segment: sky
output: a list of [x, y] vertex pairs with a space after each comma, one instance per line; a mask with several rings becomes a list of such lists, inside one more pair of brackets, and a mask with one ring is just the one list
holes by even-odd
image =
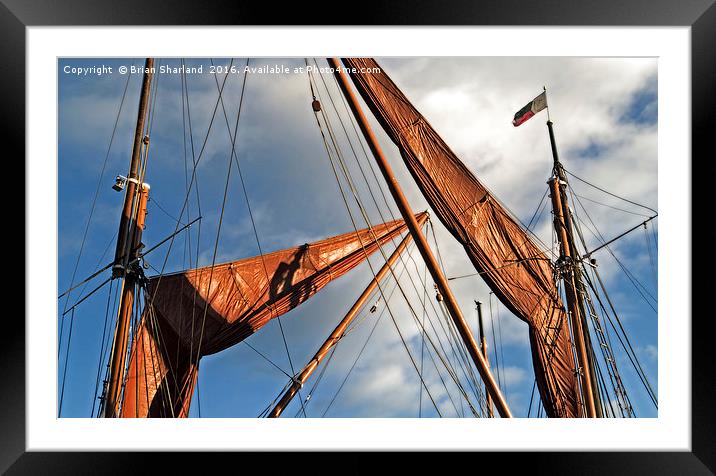
[[[547, 188], [552, 163], [545, 110], [515, 129], [511, 116], [546, 87], [560, 158], [568, 172], [616, 195], [657, 210], [657, 60], [653, 58], [410, 58], [376, 58], [381, 66], [468, 167], [522, 223], [530, 222]], [[330, 164], [311, 107], [311, 92], [307, 73], [257, 73], [248, 73], [235, 145], [242, 175], [232, 166], [217, 251], [217, 263], [259, 255], [259, 250], [242, 185], [243, 181], [261, 248], [265, 253], [352, 231], [353, 225]], [[123, 196], [111, 189], [115, 175], [127, 175], [142, 75], [118, 73], [119, 66], [142, 65], [143, 59], [58, 59], [58, 295], [69, 287], [81, 249], [74, 284], [111, 260]], [[186, 74], [188, 95], [182, 95], [181, 74], [159, 74], [156, 87], [146, 181], [152, 185], [143, 242], [149, 247], [172, 234], [186, 194], [186, 170], [191, 174], [192, 155], [201, 157], [197, 168], [198, 204], [194, 188], [187, 206], [190, 219], [201, 216], [201, 226], [179, 235], [170, 250], [166, 244], [147, 256], [148, 275], [156, 274], [166, 260], [165, 273], [197, 265], [207, 266], [212, 262], [231, 149], [231, 135], [239, 109], [246, 59], [188, 59], [187, 66], [202, 66], [202, 73]], [[389, 302], [395, 322], [380, 302], [375, 313], [362, 312], [355, 329], [342, 339], [328, 365], [323, 364], [304, 387], [303, 398], [326, 368], [304, 408], [308, 417], [407, 417], [462, 416], [465, 409], [454, 386], [444, 385], [422, 345], [423, 340], [404, 298], [397, 292]], [[272, 321], [242, 344], [202, 359], [190, 417], [257, 417], [284, 388], [291, 365], [282, 340], [282, 327], [295, 371], [305, 365], [371, 279], [371, 269], [365, 263], [277, 321]], [[653, 386], [657, 388], [657, 304], [645, 294], [657, 297], [656, 219], [594, 255], [602, 280]], [[62, 417], [87, 417], [92, 415], [98, 371], [107, 361], [101, 344], [114, 293], [106, 285], [65, 316], [58, 363], [58, 395]], [[474, 299], [482, 301], [491, 362], [514, 416], [527, 417], [534, 380], [525, 325], [497, 301], [477, 275], [449, 281], [464, 314], [477, 334]], [[584, 236], [589, 250], [601, 244], [590, 229], [609, 239], [644, 221], [652, 212], [623, 201], [570, 177], [570, 183], [579, 200], [572, 208], [585, 219]], [[429, 241], [442, 258], [448, 278], [475, 273], [462, 248], [435, 217]], [[415, 212], [429, 209], [401, 160], [399, 152], [371, 117], [373, 128]], [[657, 413], [616, 342], [616, 360], [638, 417], [654, 417]], [[327, 98], [341, 99], [331, 74], [315, 74], [318, 90], [345, 155], [358, 140], [347, 141]], [[411, 285], [424, 277], [424, 264], [413, 248], [400, 281], [413, 304], [425, 297]], [[537, 215], [531, 228], [547, 249], [553, 247], [549, 208]], [[211, 74], [211, 65], [237, 66], [226, 79], [222, 105], [209, 128], [223, 74]], [[103, 276], [58, 302], [58, 316], [107, 277]], [[363, 181], [356, 185], [372, 224], [382, 221]], [[250, 66], [304, 66], [304, 59], [251, 59]], [[77, 75], [74, 68], [112, 66], [112, 73]], [[359, 161], [346, 154], [354, 178], [361, 177], [357, 163], [375, 167], [358, 153]], [[376, 182], [368, 171], [371, 190], [387, 193], [382, 178]], [[303, 415], [297, 397], [283, 416]], [[365, 226], [353, 201], [348, 206], [360, 229]], [[427, 395], [411, 357], [422, 363]], [[179, 67], [180, 59], [160, 59], [157, 65]], [[379, 252], [369, 260], [376, 271], [382, 257]], [[383, 204], [383, 212], [399, 216], [389, 196], [390, 210]], [[93, 208], [84, 247], [83, 235]]]

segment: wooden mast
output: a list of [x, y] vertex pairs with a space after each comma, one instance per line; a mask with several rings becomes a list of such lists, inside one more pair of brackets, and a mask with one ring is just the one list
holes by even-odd
[[[412, 236], [409, 232], [396, 248], [386, 262], [371, 281], [341, 321], [319, 349], [311, 360], [294, 380], [291, 386], [285, 393], [269, 414], [268, 418], [278, 418], [283, 411], [317, 367], [325, 356], [338, 342], [342, 337], [347, 327], [354, 318], [383, 278], [390, 272], [391, 268], [412, 240]], [[428, 213], [423, 213], [417, 220], [420, 227], [428, 220]]]
[[488, 392], [492, 397], [499, 412], [502, 417], [508, 417], [512, 416], [505, 399], [486, 363], [474, 337], [462, 313], [443, 273], [416, 221], [411, 208], [370, 126], [350, 85], [349, 80], [342, 67], [339, 60], [335, 58], [329, 58], [328, 62], [333, 69], [341, 89], [349, 104], [351, 109], [387, 183], [389, 189], [425, 263], [440, 292], [444, 296], [447, 309], [456, 326], [465, 345], [487, 388]]
[[145, 65], [129, 172], [126, 184], [126, 191], [122, 213], [120, 220], [113, 270], [113, 277], [123, 277], [122, 291], [109, 365], [108, 385], [103, 404], [103, 417], [114, 417], [118, 416], [118, 407], [124, 375], [124, 368], [126, 359], [134, 296], [134, 289], [137, 282], [137, 273], [128, 268], [129, 259], [134, 258], [140, 244], [149, 189], [148, 185], [140, 182], [139, 168], [141, 160], [141, 151], [148, 138], [143, 137], [150, 93], [154, 62], [152, 58], [146, 58]]
[[579, 278], [576, 261], [579, 257], [574, 248], [572, 226], [571, 220], [568, 214], [569, 209], [566, 195], [562, 192], [566, 184], [563, 168], [559, 160], [553, 129], [553, 122], [548, 119], [547, 123], [554, 162], [553, 176], [548, 182], [550, 190], [554, 219], [554, 225], [560, 247], [560, 257], [558, 261], [565, 286], [565, 292], [577, 357], [578, 369], [581, 380], [581, 395], [587, 417], [594, 418], [598, 416], [595, 400], [595, 389], [593, 381], [594, 372], [587, 351], [587, 330], [585, 317], [578, 284]]
[[[477, 309], [478, 317], [478, 323], [479, 335], [481, 346], [482, 354], [489, 369], [489, 362], [487, 348], [486, 337], [484, 332], [482, 312], [482, 303], [479, 301], [475, 301]], [[488, 412], [488, 416], [491, 418], [494, 417], [492, 405], [492, 400], [489, 393], [486, 393], [486, 404]]]

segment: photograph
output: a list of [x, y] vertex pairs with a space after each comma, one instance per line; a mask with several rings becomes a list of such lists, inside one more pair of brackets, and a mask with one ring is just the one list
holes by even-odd
[[57, 56], [56, 60], [57, 114], [56, 372], [45, 385], [56, 390], [57, 419], [122, 418], [258, 419], [617, 418], [659, 420], [659, 363], [665, 360], [659, 346], [659, 263], [665, 249], [659, 241], [660, 58], [656, 56], [565, 56], [196, 57]]

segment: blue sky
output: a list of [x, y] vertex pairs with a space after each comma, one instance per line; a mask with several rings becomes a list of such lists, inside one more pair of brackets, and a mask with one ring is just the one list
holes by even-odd
[[[377, 60], [468, 166], [522, 222], [528, 222], [545, 190], [552, 163], [543, 112], [516, 129], [511, 124], [512, 115], [546, 86], [561, 159], [568, 170], [616, 194], [657, 209], [657, 60], [646, 58], [390, 58]], [[262, 249], [265, 253], [353, 230], [332, 172], [310, 106], [310, 92], [306, 74], [250, 74], [247, 83], [236, 145]], [[115, 175], [127, 173], [141, 77], [116, 74], [117, 66], [144, 63], [141, 59], [59, 59], [58, 64], [59, 109], [58, 180], [58, 280], [61, 293], [69, 284], [125, 85], [127, 91], [76, 278], [81, 279], [111, 259], [123, 195], [110, 189]], [[387, 314], [380, 322], [340, 394], [325, 416], [400, 417], [436, 416], [423, 393], [423, 409], [417, 409], [421, 384]], [[182, 106], [181, 75], [165, 74], [159, 77], [146, 181], [152, 185], [144, 242], [149, 247], [172, 233], [185, 193], [185, 154], [191, 171], [191, 145]], [[195, 394], [190, 416], [215, 417], [256, 417], [286, 384], [286, 376], [242, 343], [230, 349], [202, 359], [199, 380], [201, 408]], [[285, 316], [282, 323], [295, 368], [300, 368], [310, 358], [371, 278], [370, 269], [364, 264]], [[109, 288], [104, 288], [76, 308], [61, 416], [89, 417], [92, 406]], [[597, 254], [600, 272], [652, 384], [657, 384], [657, 317], [607, 251]], [[197, 174], [202, 216], [198, 264], [210, 265], [231, 145], [221, 107], [208, 136]], [[503, 390], [515, 415], [526, 416], [533, 381], [526, 327], [493, 298], [493, 317], [500, 325]], [[259, 254], [238, 174], [234, 167], [217, 252], [217, 263]], [[370, 332], [377, 315], [369, 315], [341, 343], [305, 409], [310, 417], [322, 416]], [[612, 198], [573, 179], [570, 183], [601, 233], [609, 239], [643, 220], [649, 212]], [[204, 74], [187, 75], [194, 148], [198, 155], [218, 93], [208, 59], [191, 59], [187, 65], [203, 65]], [[613, 245], [614, 254], [655, 297], [657, 270], [652, 266], [643, 230], [638, 230]], [[466, 317], [475, 324], [474, 299], [483, 300], [489, 339], [491, 334], [488, 288], [476, 277], [450, 281]], [[271, 322], [247, 341], [287, 372], [289, 365], [277, 322]], [[449, 277], [474, 272], [462, 250], [436, 219], [433, 225]], [[416, 213], [427, 208], [394, 147], [374, 121], [374, 127]], [[195, 263], [197, 228], [179, 236], [168, 256], [166, 271], [177, 271]], [[617, 359], [638, 416], [657, 415], [628, 365], [618, 354]], [[415, 357], [420, 355], [421, 338], [404, 303], [396, 296], [390, 305]], [[225, 84], [224, 103], [232, 130], [238, 108], [243, 74], [231, 74]], [[437, 374], [425, 371], [425, 380], [446, 416], [457, 416], [449, 400], [458, 398], [455, 388], [442, 391]], [[115, 74], [78, 76], [63, 73], [64, 66], [103, 65], [113, 66]], [[533, 228], [545, 244], [552, 243], [548, 209]], [[251, 65], [303, 66], [304, 59], [251, 59]], [[167, 252], [166, 245], [148, 256], [148, 263], [159, 269]], [[62, 385], [69, 320], [62, 341], [58, 383]], [[407, 268], [420, 277], [423, 263], [415, 252], [416, 268]], [[193, 193], [188, 216], [200, 216]], [[381, 221], [375, 208], [366, 207], [372, 223]], [[331, 76], [324, 77], [334, 98], [339, 99]], [[295, 400], [284, 414], [292, 417], [300, 408]], [[599, 242], [585, 229], [589, 249]], [[659, 238], [655, 222], [651, 222], [648, 236]], [[166, 59], [159, 63], [178, 66], [179, 59]], [[233, 63], [242, 68], [246, 59], [235, 59]], [[214, 64], [229, 64], [229, 59], [214, 60]], [[370, 262], [380, 267], [379, 253]], [[58, 312], [64, 310], [65, 300], [58, 301]]]

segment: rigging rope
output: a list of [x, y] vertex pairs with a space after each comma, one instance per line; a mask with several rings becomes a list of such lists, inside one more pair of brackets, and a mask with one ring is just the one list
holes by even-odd
[[497, 378], [499, 387], [503, 389], [500, 368], [500, 362], [498, 356], [498, 348], [497, 344], [493, 313], [492, 300], [494, 292], [489, 292], [489, 306], [491, 326], [491, 330], [493, 342], [493, 352], [495, 361], [496, 373]]
[[[626, 390], [623, 385], [611, 344], [608, 332], [604, 332], [588, 292], [585, 288], [583, 291], [585, 300], [590, 310], [590, 314], [594, 329], [598, 337], [603, 357], [622, 415], [633, 416], [633, 408]], [[654, 404], [656, 405], [656, 400], [646, 377], [635, 353], [633, 359], [617, 332], [617, 334], [622, 346]], [[580, 273], [598, 301], [605, 316], [611, 321], [611, 318], [604, 307], [594, 285], [589, 278], [584, 261], [580, 261], [581, 268], [584, 272]], [[581, 241], [582, 246], [586, 249], [586, 243], [580, 227], [581, 219], [576, 215], [575, 228]], [[581, 202], [577, 196], [576, 200], [596, 230], [596, 226]], [[600, 277], [595, 267], [591, 267], [593, 276]], [[602, 288], [606, 298], [609, 299], [606, 289]], [[615, 319], [619, 319], [613, 307], [612, 308]], [[576, 195], [570, 187], [570, 191], [573, 197]], [[625, 338], [628, 343], [628, 337], [624, 331]], [[612, 254], [621, 266], [621, 262]], [[601, 233], [597, 230], [600, 237]]]
[[590, 186], [607, 194], [616, 198], [648, 210], [655, 214], [659, 213], [657, 211], [649, 207], [645, 206], [612, 193], [589, 182], [577, 176], [568, 170], [567, 170], [562, 167], [563, 170], [570, 175], [580, 181]]
[[[344, 174], [350, 186], [359, 208], [363, 214], [365, 219], [368, 224], [370, 224], [360, 200], [360, 198], [358, 197], [350, 177], [350, 172], [348, 172], [342, 160], [339, 150], [337, 150], [339, 163], [341, 164]], [[411, 316], [420, 331], [421, 326], [420, 324], [420, 320], [411, 305], [401, 286], [401, 291], [406, 299], [406, 303], [410, 308], [411, 312]], [[450, 371], [451, 365], [443, 359], [441, 359], [446, 368], [451, 375], [451, 377], [455, 380], [457, 385], [461, 388], [461, 393], [462, 391], [465, 396], [464, 392], [459, 383], [459, 381], [454, 373], [454, 368], [452, 374]], [[335, 143], [335, 135], [332, 134], [332, 128], [328, 122], [329, 133], [331, 133], [331, 138]], [[413, 281], [412, 276], [409, 276], [411, 283], [413, 287], [417, 293], [417, 287], [414, 280]], [[339, 119], [342, 122], [340, 115], [335, 107], [335, 104], [332, 100], [332, 104], [334, 104], [334, 110]], [[366, 185], [368, 186], [370, 192], [370, 185], [367, 180], [364, 173], [361, 174], [366, 181]], [[343, 129], [349, 141], [350, 141], [350, 137], [343, 125]], [[324, 80], [324, 86], [329, 94], [330, 98], [330, 92], [325, 84]], [[354, 148], [352, 148], [353, 151], [355, 156], [357, 161], [357, 155]], [[414, 258], [410, 257], [410, 258], [415, 265]], [[434, 343], [430, 344], [437, 350]], [[374, 195], [373, 194], [374, 204], [375, 202], [377, 206]], [[378, 212], [382, 214], [378, 206]], [[359, 166], [362, 171], [362, 167], [360, 167], [360, 163], [358, 162]], [[425, 332], [424, 328], [421, 332]], [[434, 304], [432, 304], [433, 308], [434, 310]], [[461, 346], [460, 349], [464, 351]], [[438, 352], [438, 356], [441, 357], [439, 353]], [[320, 90], [319, 92], [319, 98], [320, 96]], [[441, 311], [445, 312], [444, 309]], [[337, 146], [336, 149], [339, 149]], [[354, 129], [355, 132], [355, 126]], [[402, 256], [401, 259], [402, 262]], [[454, 325], [454, 323], [451, 324]], [[361, 145], [362, 147], [362, 142]], [[365, 154], [365, 149], [364, 152]], [[418, 294], [419, 296], [419, 291]], [[418, 272], [419, 275], [419, 271]]]
[[638, 216], [645, 217], [649, 217], [650, 215], [639, 213], [634, 212], [613, 206], [597, 201], [581, 195], [575, 193], [575, 195], [584, 200], [612, 209], [626, 213]]
[[93, 199], [91, 203], [90, 210], [76, 262], [75, 263], [69, 288], [66, 292], [67, 298], [64, 305], [63, 312], [67, 310], [67, 306], [69, 299], [69, 294], [73, 288], [74, 281], [81, 257], [82, 256], [88, 233], [103, 179], [107, 164], [111, 151], [112, 146], [123, 107], [128, 87], [132, 74], [130, 73], [127, 77], [114, 124], [105, 156], [98, 180], [97, 185]]
[[[476, 400], [481, 404], [486, 403], [486, 399], [482, 393], [481, 388], [477, 383], [477, 378], [470, 364], [470, 358], [465, 347], [458, 335], [458, 331], [456, 326], [443, 302], [441, 301], [439, 305], [441, 311], [441, 316], [449, 329], [449, 333], [443, 328], [452, 351], [454, 359], [462, 364], [461, 369], [466, 379], [471, 386]], [[448, 275], [444, 264], [432, 221], [429, 221], [430, 229], [435, 247], [440, 267], [444, 275]], [[441, 328], [443, 323], [439, 321]]]
[[68, 363], [70, 350], [71, 340], [73, 328], [74, 320], [74, 306], [71, 311], [70, 326], [65, 356], [63, 376], [61, 390], [60, 399], [58, 409], [58, 417], [61, 417], [65, 389], [65, 385], [67, 374]]
[[[243, 173], [238, 155], [235, 151], [233, 142], [232, 143], [232, 158], [235, 162], [238, 171], [243, 192], [258, 249], [267, 281], [271, 280], [265, 261], [263, 252], [246, 187]], [[269, 308], [274, 315], [277, 321], [292, 374], [295, 374], [294, 367], [286, 336], [282, 324], [280, 315], [275, 315], [274, 307], [270, 304]], [[248, 69], [249, 59], [247, 58], [246, 64], [244, 70], [244, 78], [239, 105], [239, 116], [241, 112]], [[228, 119], [223, 100], [221, 98], [221, 105], [228, 128]], [[235, 142], [237, 132], [235, 129], [233, 141]], [[218, 81], [215, 74], [214, 77], [218, 89]], [[238, 128], [238, 116], [236, 125]], [[299, 398], [301, 398], [299, 389]], [[304, 417], [306, 415], [304, 409]]]
[[100, 342], [100, 349], [98, 359], [97, 373], [95, 383], [94, 396], [90, 416], [93, 416], [97, 400], [97, 394], [99, 387], [102, 363], [105, 350], [105, 344], [107, 332], [107, 325], [109, 321], [110, 307], [112, 302], [113, 288], [113, 283], [110, 283], [107, 304], [105, 314], [105, 318], [103, 326], [103, 333]]
[[[541, 210], [540, 210], [544, 202], [545, 208], [547, 203], [545, 199], [547, 196], [549, 189], [547, 188], [544, 193], [527, 225], [527, 230], [531, 230], [531, 227], [533, 223], [534, 220], [535, 224], [539, 221], [538, 212], [540, 212], [539, 214], [541, 217]], [[537, 222], [536, 220], [535, 222], [535, 217], [537, 217]]]
[[[79, 251], [74, 266], [70, 282], [69, 289], [64, 293], [60, 295], [58, 299], [65, 295], [66, 297], [60, 317], [60, 327], [58, 341], [58, 359], [62, 343], [62, 338], [64, 331], [64, 317], [68, 311], [68, 305], [72, 290], [84, 284], [86, 288], [87, 283], [101, 272], [109, 268], [108, 266], [101, 270], [94, 273], [91, 277], [84, 280], [75, 287], [74, 282], [79, 265], [84, 249], [94, 213], [104, 175], [113, 144], [128, 88], [132, 76], [130, 73], [127, 77], [108, 145], [98, 179], [97, 184], [82, 238]], [[71, 332], [74, 319], [74, 310], [77, 305], [90, 295], [75, 302], [72, 308], [72, 314], [65, 361], [65, 367], [69, 356], [69, 349], [71, 342]], [[63, 375], [61, 394], [58, 413], [60, 417], [66, 380], [66, 366]]]
[[[231, 151], [229, 157], [224, 190], [214, 246], [207, 289], [211, 288], [218, 247], [228, 193], [231, 173], [235, 151], [235, 143], [238, 131], [238, 126], [240, 118], [244, 95], [248, 70], [245, 69], [238, 110], [233, 134], [231, 137]], [[206, 299], [202, 318], [202, 322], [199, 333], [199, 340], [195, 360], [195, 364], [197, 367], [201, 354], [201, 349], [209, 303]], [[223, 98], [219, 94], [219, 99], [228, 126], [228, 118], [223, 103]], [[194, 335], [192, 332], [191, 345], [193, 348]], [[190, 358], [193, 358], [193, 349], [190, 352]]]
[[[197, 178], [197, 169], [200, 162], [204, 155], [209, 136], [212, 129], [218, 108], [223, 95], [223, 91], [230, 73], [227, 71], [222, 82], [212, 113], [199, 153], [193, 165], [191, 177], [189, 183], [189, 189], [185, 195], [180, 212], [178, 216], [183, 216], [184, 212], [187, 208], [190, 193]], [[154, 299], [161, 283], [161, 279], [164, 273], [179, 227], [178, 221], [173, 234], [172, 232], [170, 243], [164, 258], [161, 269], [159, 271], [157, 282], [153, 294], [147, 302], [150, 311], [150, 316], [153, 316], [152, 308]], [[155, 319], [152, 331], [156, 336], [155, 341], [160, 342], [164, 341]], [[169, 364], [169, 371], [175, 376], [175, 371], [171, 361]], [[167, 386], [167, 396], [171, 404], [171, 399], [169, 395], [170, 390]], [[185, 89], [188, 99], [188, 89], [185, 82]], [[197, 262], [198, 260], [198, 250], [199, 242], [197, 242]], [[193, 152], [193, 137], [191, 140]], [[197, 202], [199, 201], [197, 191]], [[196, 298], [196, 291], [193, 296]], [[192, 324], [194, 323], [194, 319], [192, 319]]]
[[643, 224], [644, 230], [646, 243], [650, 261], [651, 266], [654, 276], [654, 280], [658, 285], [658, 276], [655, 255], [654, 257], [655, 252], [653, 251], [658, 251], [658, 249], [652, 250], [651, 242], [649, 232], [647, 226], [648, 225], [646, 222]]
[[[609, 246], [605, 246], [606, 249], [615, 260], [637, 291], [642, 297], [648, 306], [656, 313], [657, 309], [652, 304], [647, 297], [651, 298], [655, 303], [657, 302], [656, 298], [645, 287], [629, 270], [618, 258]], [[576, 201], [585, 213], [594, 230], [580, 219], [576, 220], [580, 223], [584, 224], [589, 231], [604, 244], [606, 244], [606, 240], [599, 231], [578, 197], [577, 196]]]
[[[333, 172], [337, 182], [342, 197], [355, 231], [359, 230], [352, 213], [335, 165], [333, 160], [333, 156], [324, 132], [317, 112], [315, 112], [315, 116]], [[327, 125], [329, 136], [335, 149], [341, 167], [355, 199], [368, 226], [372, 231], [372, 227], [367, 217], [340, 157], [340, 153], [329, 123], [327, 117], [323, 111], [320, 111], [323, 118]], [[422, 376], [402, 333], [389, 306], [387, 308], [396, 330], [414, 368], [420, 379], [421, 383], [425, 388], [438, 414], [440, 414], [440, 411]], [[368, 265], [375, 279], [375, 272], [369, 260], [367, 260]], [[384, 250], [379, 247], [384, 258], [387, 261]], [[379, 282], [377, 288], [383, 293], [382, 287]], [[366, 249], [361, 239], [361, 248]], [[318, 93], [320, 99], [320, 90]]]
[[[327, 125], [330, 137], [337, 154], [339, 162], [345, 177], [350, 187], [359, 209], [363, 215], [365, 221], [370, 227], [370, 220], [368, 219], [361, 201], [357, 194], [355, 187], [351, 178], [350, 177], [350, 173], [346, 167], [340, 152], [340, 147], [338, 147], [335, 135], [330, 124], [330, 122], [324, 112], [321, 112]], [[377, 202], [361, 166], [354, 148], [351, 145], [351, 149], [361, 171], [361, 175], [366, 182], [368, 189], [382, 219], [385, 220], [379, 207], [377, 206]], [[347, 131], [340, 116], [333, 100], [332, 99], [331, 94], [321, 74], [320, 75], [325, 89], [331, 99], [331, 104], [333, 105], [335, 113], [341, 123], [344, 132], [349, 142], [351, 142], [350, 136]], [[416, 313], [406, 296], [404, 291], [401, 285], [400, 289], [411, 311], [411, 315], [420, 330], [420, 323]], [[412, 277], [409, 274], [410, 282], [417, 293], [417, 287]], [[453, 374], [453, 380], [454, 378], [459, 386], [459, 383]], [[409, 257], [415, 265], [414, 259], [410, 256]], [[405, 264], [403, 261], [403, 257], [401, 255], [401, 263]], [[382, 249], [381, 252], [385, 258], [385, 254]], [[320, 90], [318, 90], [319, 100], [320, 98]], [[450, 373], [450, 367], [448, 366], [447, 368]], [[448, 364], [443, 361], [444, 366]], [[314, 90], [312, 87], [312, 95]], [[363, 147], [364, 153], [365, 155], [365, 150]], [[344, 101], [344, 107], [345, 105], [345, 99]], [[433, 347], [434, 343], [432, 343]], [[355, 132], [355, 125], [354, 130]], [[433, 308], [434, 310], [434, 303]]]

